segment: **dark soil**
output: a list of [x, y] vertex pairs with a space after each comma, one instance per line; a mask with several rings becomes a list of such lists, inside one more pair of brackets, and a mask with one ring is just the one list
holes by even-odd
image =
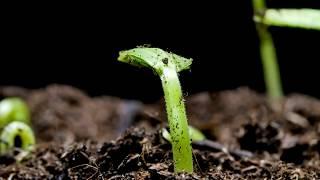
[[196, 172], [192, 174], [174, 174], [170, 144], [162, 138], [159, 132], [160, 128], [166, 126], [166, 120], [163, 101], [152, 105], [147, 105], [134, 101], [128, 101], [110, 97], [100, 97], [90, 98], [80, 91], [71, 87], [54, 85], [45, 89], [35, 90], [29, 90], [13, 87], [6, 87], [0, 88], [0, 98], [11, 96], [19, 96], [25, 99], [31, 108], [32, 112], [33, 125], [37, 138], [38, 143], [36, 151], [19, 163], [14, 163], [20, 154], [0, 156], [0, 179], [149, 179], [320, 179], [320, 101], [303, 95], [291, 95], [277, 102], [269, 103], [265, 97], [245, 88], [217, 93], [203, 93], [191, 96], [186, 99], [188, 115], [190, 123], [207, 134], [208, 140], [193, 143]]

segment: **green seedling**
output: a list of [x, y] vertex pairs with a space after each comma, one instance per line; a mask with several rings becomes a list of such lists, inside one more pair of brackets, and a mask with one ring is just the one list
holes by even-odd
[[[281, 81], [279, 68], [277, 59], [276, 52], [271, 34], [269, 33], [268, 28], [265, 24], [260, 23], [256, 23], [256, 27], [260, 41], [260, 51], [263, 68], [264, 73], [264, 77], [267, 91], [267, 94], [270, 99], [277, 99], [282, 97], [283, 95], [282, 85]], [[255, 16], [255, 20], [258, 17], [263, 15], [266, 9], [265, 2], [264, 0], [252, 0]]]
[[22, 122], [10, 122], [2, 131], [0, 137], [0, 154], [4, 154], [11, 150], [15, 148], [19, 148], [26, 151], [31, 151], [33, 148], [35, 144], [35, 137], [33, 132], [31, 128], [26, 124]]
[[26, 151], [26, 152], [30, 151], [33, 147], [35, 143], [35, 138], [34, 134], [32, 130], [29, 126], [30, 122], [30, 113], [28, 108], [25, 102], [19, 98], [6, 98], [0, 102], [0, 155], [8, 152], [16, 147]]
[[320, 10], [312, 9], [267, 9], [265, 4], [265, 0], [252, 0], [253, 7], [254, 11], [254, 20], [256, 23], [256, 28], [259, 36], [260, 42], [260, 50], [261, 56], [264, 72], [264, 77], [268, 95], [270, 99], [277, 99], [282, 97], [283, 93], [280, 75], [279, 69], [277, 61], [276, 52], [272, 38], [272, 37], [268, 30], [268, 26], [292, 27], [309, 29], [320, 30]]
[[0, 104], [0, 128], [2, 128], [8, 124], [13, 121], [18, 121], [23, 122], [27, 124], [30, 124], [30, 113], [28, 107], [24, 101], [19, 98], [15, 97], [10, 97], [12, 98], [7, 98], [1, 101]]
[[166, 105], [167, 117], [168, 117], [172, 147], [175, 172], [193, 172], [193, 168], [192, 151], [191, 142], [188, 130], [188, 125], [184, 101], [183, 99], [181, 87], [178, 76], [178, 72], [189, 69], [193, 59], [188, 59], [162, 50], [158, 48], [135, 48], [130, 50], [120, 52], [118, 59], [119, 61], [140, 67], [146, 67], [151, 69], [159, 75], [162, 83]]
[[[189, 126], [189, 134], [191, 141], [202, 141], [206, 139], [206, 138], [203, 133], [199, 130], [191, 126]], [[172, 142], [171, 140], [171, 136], [167, 129], [166, 128], [162, 128], [161, 131], [162, 135], [165, 139], [171, 143]]]

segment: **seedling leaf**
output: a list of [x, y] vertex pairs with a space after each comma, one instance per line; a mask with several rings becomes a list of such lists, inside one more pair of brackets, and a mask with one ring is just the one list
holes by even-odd
[[292, 27], [310, 29], [320, 30], [320, 10], [312, 9], [267, 9], [264, 16], [260, 16], [258, 15], [254, 16], [254, 20], [257, 22], [263, 23], [267, 25], [276, 26]]
[[138, 47], [140, 48], [135, 48], [130, 50], [122, 51], [119, 54], [118, 60], [122, 62], [128, 63], [135, 66], [141, 67], [145, 67], [150, 68], [154, 70], [159, 73], [161, 73], [164, 66], [170, 66], [175, 68], [177, 72], [179, 72], [183, 70], [189, 69], [192, 63], [192, 59], [188, 59], [172, 53], [161, 50], [163, 49], [155, 48], [149, 48], [141, 47], [143, 48]]

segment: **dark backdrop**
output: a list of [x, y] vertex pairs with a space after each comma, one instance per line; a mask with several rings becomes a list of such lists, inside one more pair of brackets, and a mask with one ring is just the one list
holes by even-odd
[[[252, 20], [252, 10], [250, 1], [221, 1], [190, 3], [184, 2], [180, 4], [165, 3], [164, 1], [151, 3], [124, 2], [101, 4], [74, 4], [53, 8], [46, 6], [40, 9], [29, 9], [22, 13], [13, 11], [5, 14], [2, 26], [1, 41], [1, 58], [0, 85], [16, 85], [31, 88], [40, 88], [52, 83], [59, 83], [72, 85], [82, 89], [92, 95], [111, 95], [147, 101], [154, 101], [160, 98], [162, 94], [161, 84], [157, 77], [150, 71], [128, 66], [117, 62], [116, 58], [119, 50], [132, 48], [138, 45], [149, 44], [169, 50], [186, 57], [191, 57], [195, 60], [191, 71], [182, 73], [181, 77], [185, 92], [190, 94], [202, 91], [216, 91], [235, 88], [241, 86], [248, 86], [260, 92], [264, 91], [263, 76], [258, 51], [258, 40]], [[320, 32], [306, 30], [283, 28], [271, 28], [278, 54], [285, 93], [298, 92], [320, 97], [320, 88], [318, 83], [320, 74], [318, 63], [320, 56]], [[269, 0], [269, 7], [302, 8], [319, 8], [319, 0]]]

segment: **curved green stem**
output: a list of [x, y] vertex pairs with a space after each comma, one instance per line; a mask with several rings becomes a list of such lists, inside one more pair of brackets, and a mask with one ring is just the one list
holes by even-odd
[[149, 68], [157, 72], [161, 79], [166, 103], [166, 107], [172, 141], [172, 146], [175, 172], [193, 172], [192, 150], [190, 137], [188, 131], [188, 125], [181, 87], [177, 73], [190, 67], [192, 60], [190, 59], [184, 58], [175, 54], [166, 52], [158, 48], [136, 48], [126, 51], [121, 51], [118, 60], [136, 66]]
[[21, 149], [28, 151], [32, 150], [35, 144], [35, 138], [34, 134], [32, 130], [29, 126], [22, 122], [12, 122], [6, 126], [1, 133], [0, 138], [0, 154], [4, 154], [8, 152], [10, 150], [16, 147], [15, 140], [16, 142], [16, 138], [20, 138], [21, 142], [21, 144], [19, 145]]

